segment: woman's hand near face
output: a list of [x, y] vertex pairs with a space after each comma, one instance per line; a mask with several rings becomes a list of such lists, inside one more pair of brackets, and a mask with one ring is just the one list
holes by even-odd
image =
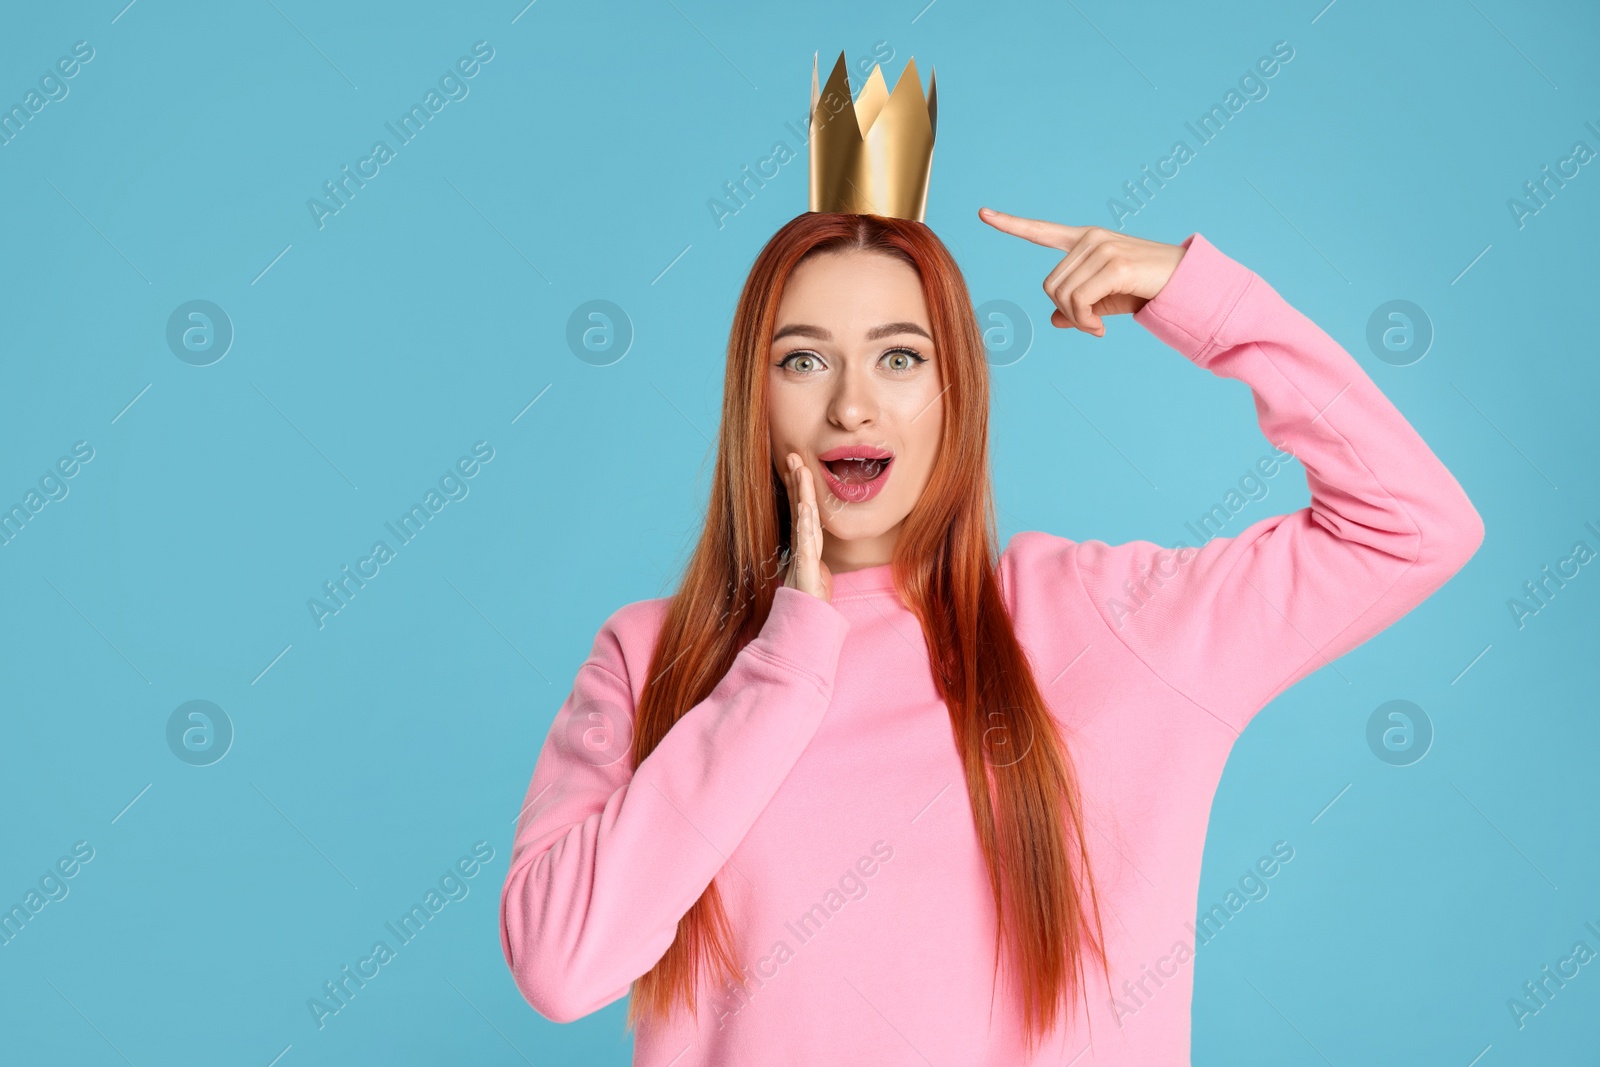
[[786, 457], [785, 479], [791, 506], [792, 545], [790, 559], [786, 569], [785, 586], [795, 588], [831, 603], [832, 578], [829, 568], [821, 560], [823, 534], [811, 470], [798, 454], [791, 452]]
[[1073, 327], [1095, 336], [1104, 336], [1103, 315], [1136, 313], [1166, 285], [1186, 250], [1180, 246], [1138, 238], [1094, 226], [1075, 226], [1014, 216], [983, 207], [979, 217], [997, 229], [1047, 247], [1063, 250], [1067, 253], [1045, 278], [1043, 288], [1058, 308], [1050, 315], [1053, 326]]

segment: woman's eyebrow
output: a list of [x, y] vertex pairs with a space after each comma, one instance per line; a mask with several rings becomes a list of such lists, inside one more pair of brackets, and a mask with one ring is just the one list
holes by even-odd
[[[887, 323], [870, 329], [865, 336], [865, 340], [873, 340], [904, 333], [916, 334], [931, 340], [931, 336], [922, 326], [909, 321]], [[806, 324], [789, 324], [778, 329], [773, 336], [773, 343], [792, 335], [805, 336], [824, 341], [832, 341], [832, 336], [829, 331], [820, 327]]]

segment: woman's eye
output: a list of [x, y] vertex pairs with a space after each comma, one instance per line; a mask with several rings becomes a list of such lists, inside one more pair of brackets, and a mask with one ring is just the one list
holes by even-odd
[[803, 352], [795, 352], [784, 357], [779, 363], [778, 367], [793, 370], [798, 370], [803, 373], [809, 373], [810, 367], [797, 366], [798, 362], [815, 363], [815, 358], [811, 353]]
[[891, 363], [892, 369], [905, 373], [928, 360], [914, 349], [903, 347], [889, 350], [885, 354], [885, 358], [899, 363]]

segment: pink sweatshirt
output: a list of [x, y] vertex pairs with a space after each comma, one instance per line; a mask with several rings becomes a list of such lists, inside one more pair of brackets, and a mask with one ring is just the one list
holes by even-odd
[[[1460, 485], [1354, 359], [1258, 276], [1194, 233], [1171, 280], [1134, 318], [1201, 368], [1249, 384], [1266, 439], [1304, 464], [1312, 503], [1180, 553], [1144, 540], [1115, 545], [1023, 531], [1010, 539], [998, 564], [1006, 602], [1051, 711], [1063, 722], [1085, 802], [1091, 856], [1103, 903], [1111, 986], [1093, 968], [1087, 1020], [1081, 1002], [1033, 1061], [1023, 1056], [1017, 996], [1005, 964], [994, 984], [994, 908], [946, 707], [937, 697], [919, 624], [893, 593], [889, 565], [835, 575], [832, 603], [779, 587], [768, 619], [706, 701], [689, 711], [631, 774], [628, 728], [668, 599], [628, 603], [606, 620], [551, 727], [532, 776], [502, 897], [502, 947], [520, 991], [544, 1017], [569, 1022], [620, 999], [671, 945], [678, 921], [717, 874], [746, 976], [742, 988], [704, 989], [699, 1016], [638, 1028], [633, 1063], [651, 1067], [748, 1064], [1015, 1065], [1029, 1063], [1171, 1067], [1187, 1064], [1200, 865], [1211, 801], [1231, 747], [1254, 714], [1288, 686], [1382, 631], [1450, 579], [1482, 542], [1482, 522]], [[1202, 943], [1228, 916], [1200, 916]]]

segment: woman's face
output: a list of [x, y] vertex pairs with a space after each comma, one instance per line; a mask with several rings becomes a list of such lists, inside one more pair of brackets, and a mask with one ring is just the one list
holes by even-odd
[[[901, 259], [875, 251], [816, 254], [794, 268], [780, 301], [769, 359], [769, 422], [773, 460], [781, 478], [787, 470], [787, 454], [796, 452], [811, 470], [824, 532], [823, 562], [837, 573], [890, 562], [901, 525], [929, 481], [943, 429], [942, 369], [931, 339], [931, 327], [918, 273]], [[876, 462], [837, 458], [850, 445], [888, 460]]]

